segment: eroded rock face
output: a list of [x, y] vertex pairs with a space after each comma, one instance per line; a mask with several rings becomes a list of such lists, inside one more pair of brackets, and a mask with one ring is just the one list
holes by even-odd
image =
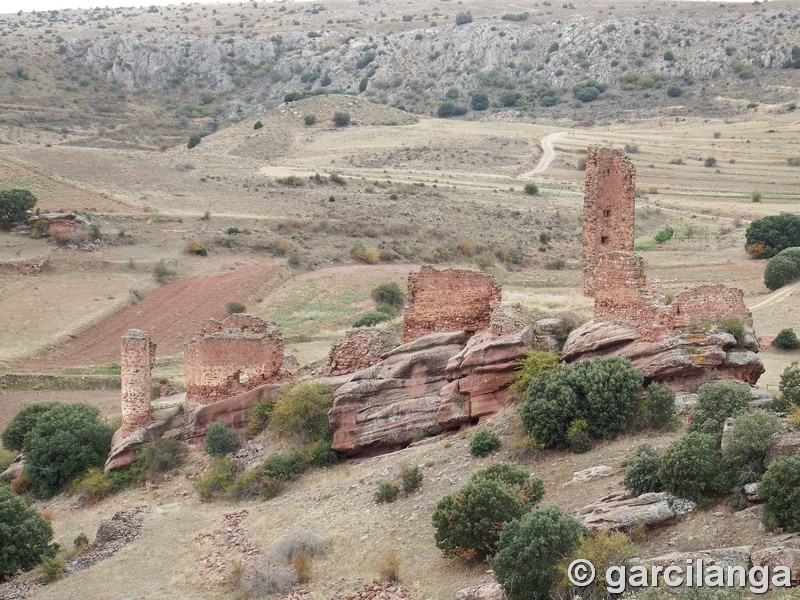
[[678, 389], [695, 389], [703, 383], [713, 378], [734, 379], [747, 382], [756, 381], [765, 370], [756, 352], [759, 347], [747, 325], [741, 343], [734, 336], [711, 325], [694, 332], [679, 330], [667, 332], [658, 341], [645, 341], [637, 331], [630, 327], [605, 321], [599, 322], [592, 320], [572, 331], [564, 345], [562, 355], [569, 362], [602, 356], [619, 356], [631, 360], [634, 366], [642, 370], [646, 381], [665, 382]]
[[768, 566], [772, 574], [777, 566], [788, 567], [790, 571], [792, 585], [797, 585], [800, 581], [800, 549], [790, 548], [780, 546], [766, 548], [752, 552], [750, 556], [750, 560], [754, 566]]
[[506, 388], [512, 379], [519, 361], [534, 342], [534, 332], [530, 326], [512, 333], [501, 335], [493, 329], [487, 329], [470, 338], [464, 349], [449, 360], [446, 367], [446, 377], [449, 382], [440, 392], [441, 401], [437, 413], [438, 423], [445, 428], [450, 428], [497, 413], [505, 406], [507, 399]]
[[610, 494], [596, 503], [588, 506], [580, 511], [577, 517], [588, 529], [595, 531], [599, 530], [612, 531], [628, 531], [633, 527], [639, 525], [654, 527], [671, 524], [680, 516], [693, 509], [692, 503], [687, 504], [665, 492], [655, 493], [648, 493], [633, 498], [629, 497], [625, 491], [621, 490]]
[[173, 419], [180, 412], [180, 407], [174, 406], [151, 412], [151, 421], [146, 425], [130, 431], [123, 428], [118, 429], [112, 437], [111, 448], [104, 467], [105, 472], [126, 468], [132, 465], [141, 446], [147, 442], [158, 440], [169, 429]]
[[437, 414], [440, 391], [446, 383], [446, 369], [449, 360], [463, 349], [469, 334], [465, 331], [430, 334], [398, 347], [385, 355], [382, 362], [357, 373], [334, 393], [333, 406], [329, 413], [329, 419], [334, 431], [332, 449], [348, 455], [397, 448], [408, 444], [419, 433], [433, 433], [439, 429]]

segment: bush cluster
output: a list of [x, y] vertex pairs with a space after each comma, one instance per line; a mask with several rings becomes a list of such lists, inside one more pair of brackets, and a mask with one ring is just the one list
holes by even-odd
[[25, 221], [34, 207], [37, 201], [36, 197], [28, 190], [15, 188], [16, 189], [0, 190], [0, 229], [8, 229], [15, 223]]
[[632, 496], [638, 496], [645, 493], [654, 492], [660, 492], [662, 488], [661, 480], [659, 478], [659, 471], [661, 462], [658, 454], [649, 444], [644, 444], [639, 447], [633, 457], [628, 459], [623, 484], [625, 488], [629, 490]]
[[800, 406], [800, 364], [796, 361], [788, 366], [782, 373], [780, 378], [779, 389], [783, 400], [791, 405]]
[[773, 342], [773, 345], [778, 348], [784, 350], [791, 350], [800, 348], [800, 340], [798, 340], [797, 336], [793, 329], [789, 328], [785, 328], [778, 333]]
[[405, 304], [406, 298], [406, 294], [396, 282], [386, 282], [379, 285], [372, 289], [370, 296], [374, 302], [379, 305], [387, 305], [396, 309], [402, 309]]
[[29, 507], [23, 499], [6, 486], [0, 486], [0, 580], [10, 576], [20, 570], [31, 568], [40, 562], [43, 557], [55, 555], [56, 547], [49, 545], [53, 535], [52, 527], [33, 507]]
[[456, 492], [440, 499], [432, 516], [437, 547], [447, 556], [465, 559], [482, 559], [496, 553], [500, 532], [506, 524], [530, 511], [542, 498], [544, 490], [542, 479], [531, 477], [525, 469], [513, 463], [496, 463], [487, 468], [476, 472], [468, 484]]
[[768, 260], [764, 273], [764, 283], [767, 288], [771, 290], [775, 290], [788, 284], [800, 279], [800, 247], [791, 247], [783, 250]]
[[749, 402], [752, 397], [750, 389], [748, 385], [731, 381], [714, 381], [702, 385], [698, 390], [698, 401], [689, 411], [690, 424], [687, 431], [713, 435], [718, 443], [721, 438], [724, 424], [727, 418], [740, 414], [749, 410]]
[[794, 531], [800, 530], [800, 453], [779, 459], [770, 464], [759, 484], [759, 496], [766, 500], [763, 516], [763, 522], [767, 530], [773, 530], [778, 527], [784, 527]]
[[402, 488], [403, 495], [407, 496], [415, 492], [421, 487], [424, 476], [419, 467], [404, 467], [400, 475], [400, 486], [392, 482], [383, 481], [379, 482], [378, 488], [374, 496], [376, 503], [392, 503], [398, 498]]
[[643, 374], [625, 359], [613, 357], [582, 361], [574, 365], [560, 364], [555, 369], [542, 373], [529, 387], [524, 396], [522, 412], [523, 425], [539, 441], [549, 448], [563, 448], [569, 445], [567, 431], [573, 420], [582, 419], [587, 423], [589, 436], [595, 438], [613, 439], [631, 422], [640, 406], [643, 383]]
[[747, 252], [754, 258], [771, 258], [787, 248], [800, 247], [800, 215], [789, 213], [784, 213], [777, 215], [771, 215], [754, 221], [747, 227], [745, 246]]

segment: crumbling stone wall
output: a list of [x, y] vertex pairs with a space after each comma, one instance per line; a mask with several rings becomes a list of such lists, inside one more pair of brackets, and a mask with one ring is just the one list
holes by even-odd
[[275, 323], [268, 323], [253, 315], [233, 314], [221, 322], [211, 319], [204, 324], [200, 334], [185, 344], [185, 371], [187, 391], [185, 409], [189, 411], [200, 405], [210, 404], [264, 384], [293, 379], [291, 373], [283, 369], [284, 345], [282, 336]]
[[324, 372], [324, 376], [336, 376], [352, 373], [364, 369], [380, 362], [384, 354], [400, 345], [399, 335], [393, 331], [368, 327], [350, 329], [342, 338], [331, 347]]
[[599, 149], [591, 145], [587, 150], [583, 234], [583, 290], [585, 295], [594, 296], [594, 268], [602, 254], [613, 251], [632, 251], [634, 243], [635, 209], [635, 168], [627, 156], [621, 150]]
[[156, 344], [151, 342], [149, 334], [137, 329], [131, 329], [122, 336], [121, 349], [121, 396], [122, 430], [126, 434], [149, 424], [151, 420], [151, 373], [155, 359]]
[[501, 288], [493, 276], [476, 270], [451, 268], [441, 270], [426, 266], [421, 268], [419, 272], [410, 274], [408, 280], [407, 303], [404, 314], [404, 330], [403, 341], [407, 343], [430, 333], [464, 330], [472, 333], [490, 327], [492, 313], [501, 303]]

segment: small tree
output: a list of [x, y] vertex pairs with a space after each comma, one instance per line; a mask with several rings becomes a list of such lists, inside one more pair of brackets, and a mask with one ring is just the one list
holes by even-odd
[[775, 290], [794, 281], [800, 279], [800, 247], [791, 247], [783, 250], [771, 258], [770, 258], [764, 271], [764, 282], [767, 288], [771, 290]]
[[470, 454], [475, 457], [484, 457], [498, 450], [501, 446], [501, 442], [498, 436], [487, 429], [481, 429], [474, 434], [470, 440], [469, 447]]
[[473, 18], [470, 12], [459, 12], [456, 17], [455, 24], [458, 26], [467, 24], [472, 22]]
[[256, 130], [263, 128], [263, 123], [259, 120], [254, 123], [253, 129]]
[[780, 331], [773, 341], [773, 345], [778, 348], [784, 350], [792, 350], [800, 348], [800, 340], [798, 340], [797, 336], [793, 329], [789, 328], [785, 328]]
[[52, 527], [39, 513], [36, 509], [27, 505], [25, 501], [7, 486], [0, 486], [0, 580], [10, 576], [20, 570], [31, 568], [40, 562], [43, 557], [55, 555], [56, 548], [50, 545], [53, 534]]
[[270, 427], [279, 433], [285, 435], [295, 435], [310, 441], [324, 440], [329, 442], [332, 437], [332, 431], [328, 420], [327, 413], [332, 406], [332, 401], [333, 388], [320, 383], [301, 382], [281, 388], [270, 419]]
[[792, 404], [800, 406], [800, 366], [796, 360], [782, 372], [780, 379], [779, 389], [782, 395], [783, 400]]
[[647, 389], [647, 393], [643, 402], [644, 415], [648, 426], [657, 429], [661, 429], [670, 425], [673, 421], [674, 406], [676, 395], [674, 391], [665, 384], [653, 383]]
[[538, 194], [538, 187], [533, 183], [526, 183], [524, 187], [524, 192], [529, 195], [534, 195]]
[[0, 190], [0, 229], [8, 229], [15, 223], [23, 221], [28, 217], [30, 212], [34, 207], [37, 201], [36, 197], [29, 191], [24, 189]]
[[768, 530], [773, 530], [778, 527], [785, 527], [793, 531], [800, 530], [800, 453], [793, 456], [779, 459], [769, 465], [759, 485], [759, 496], [766, 501], [763, 514], [763, 523]]
[[564, 515], [558, 507], [553, 506], [534, 510], [509, 523], [502, 529], [497, 546], [498, 552], [490, 561], [496, 579], [501, 585], [507, 596], [513, 600], [545, 600], [549, 595], [557, 576], [555, 567], [563, 557], [573, 552], [585, 534], [585, 528], [574, 518]]
[[202, 135], [198, 132], [194, 132], [190, 137], [187, 143], [187, 148], [191, 149], [198, 145], [202, 140]]
[[489, 108], [489, 99], [488, 95], [484, 92], [475, 92], [471, 98], [471, 108], [476, 111], [483, 111]]
[[220, 421], [216, 421], [209, 425], [205, 438], [204, 450], [211, 456], [222, 456], [235, 451], [239, 445], [235, 429], [226, 426]]
[[664, 489], [676, 496], [696, 501], [705, 493], [718, 491], [723, 468], [722, 458], [717, 449], [718, 441], [714, 435], [699, 433], [687, 433], [669, 446], [662, 455], [658, 476]]
[[99, 410], [87, 404], [74, 404], [70, 405], [58, 404], [41, 416], [32, 430], [25, 438], [23, 450], [26, 456], [26, 473], [35, 495], [41, 497], [50, 497], [61, 491], [74, 477], [90, 467], [102, 467], [109, 451], [112, 433], [111, 428], [99, 421]]
[[348, 126], [351, 122], [351, 117], [349, 113], [342, 111], [336, 111], [333, 116], [333, 121], [336, 127], [344, 127]]
[[718, 441], [721, 437], [724, 423], [727, 418], [740, 414], [749, 410], [749, 402], [752, 396], [749, 387], [745, 384], [729, 381], [717, 381], [704, 384], [698, 390], [698, 401], [690, 410], [689, 415], [691, 420], [688, 431], [714, 435]]
[[2, 434], [2, 441], [3, 445], [6, 449], [18, 452], [22, 451], [25, 439], [41, 417], [52, 408], [59, 404], [55, 402], [41, 402], [39, 403], [29, 403], [22, 406], [6, 427]]
[[634, 455], [627, 462], [626, 472], [623, 481], [624, 487], [628, 489], [632, 496], [638, 496], [645, 493], [652, 492], [661, 492], [662, 485], [658, 475], [660, 465], [660, 458], [657, 452], [648, 444], [644, 444], [639, 447]]
[[402, 309], [406, 300], [406, 294], [395, 281], [379, 284], [379, 285], [372, 289], [370, 296], [376, 304], [384, 304], [392, 307], [396, 309]]
[[317, 118], [315, 114], [313, 114], [309, 113], [304, 116], [304, 123], [306, 126], [310, 126], [314, 125], [317, 121]]
[[755, 412], [742, 413], [734, 420], [732, 428], [724, 435], [725, 441], [723, 455], [730, 470], [737, 473], [742, 473], [748, 476], [762, 474], [765, 470], [765, 461], [768, 453], [777, 440], [776, 434], [783, 429], [782, 421], [772, 412], [759, 411]]

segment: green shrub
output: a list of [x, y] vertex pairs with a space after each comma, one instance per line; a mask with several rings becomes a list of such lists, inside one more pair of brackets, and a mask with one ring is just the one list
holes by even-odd
[[317, 121], [317, 119], [316, 115], [312, 114], [306, 114], [304, 117], [304, 123], [306, 126], [310, 126], [314, 125]]
[[39, 497], [50, 497], [58, 493], [77, 475], [90, 467], [102, 467], [109, 451], [113, 432], [110, 427], [99, 421], [99, 409], [87, 404], [74, 404], [70, 405], [58, 404], [40, 416], [34, 427], [25, 438], [23, 449], [26, 456], [25, 464], [27, 476], [34, 494]]
[[458, 26], [470, 23], [472, 22], [473, 18], [470, 12], [460, 12], [456, 15], [455, 24]]
[[[577, 587], [572, 587], [567, 577], [568, 567], [574, 560], [581, 559], [589, 561], [596, 569], [595, 581], [580, 589], [580, 595], [585, 598], [603, 599], [612, 598], [617, 595], [609, 592], [609, 583], [616, 583], [608, 580], [606, 576], [610, 567], [621, 567], [626, 568], [631, 566], [631, 561], [638, 553], [629, 536], [625, 533], [599, 530], [584, 536], [573, 552], [562, 559], [556, 568], [559, 575], [557, 586], [567, 590], [567, 596], [575, 597], [571, 594], [578, 591]], [[561, 588], [555, 593], [560, 595]]]
[[89, 545], [89, 540], [85, 533], [81, 533], [77, 536], [76, 536], [73, 542], [73, 548], [79, 550]]
[[213, 458], [204, 476], [195, 481], [195, 486], [198, 491], [201, 502], [208, 502], [225, 494], [231, 487], [236, 479], [236, 471], [234, 462], [232, 458], [226, 456]]
[[187, 143], [187, 148], [191, 149], [196, 146], [201, 142], [203, 136], [199, 133], [195, 131], [190, 137]]
[[234, 452], [239, 446], [236, 430], [228, 427], [221, 421], [216, 421], [209, 425], [206, 433], [204, 447], [205, 452], [212, 456], [222, 456]]
[[717, 166], [717, 159], [713, 157], [709, 157], [704, 160], [704, 167], [709, 168], [713, 168]]
[[357, 242], [351, 247], [350, 252], [351, 257], [356, 260], [368, 264], [377, 264], [380, 259], [379, 253], [375, 249], [366, 247], [362, 242]]
[[760, 411], [743, 413], [737, 416], [730, 431], [725, 434], [725, 448], [722, 454], [731, 472], [749, 474], [762, 474], [765, 470], [765, 462], [768, 452], [777, 441], [776, 434], [784, 428], [781, 421], [774, 413]]
[[301, 453], [303, 461], [306, 464], [321, 467], [336, 463], [339, 459], [338, 454], [330, 448], [330, 442], [323, 440], [319, 440], [311, 443], [304, 447]]
[[466, 107], [458, 105], [451, 101], [445, 101], [439, 105], [437, 112], [437, 116], [441, 118], [446, 118], [452, 116], [459, 116], [465, 114], [467, 111]]
[[788, 366], [782, 373], [780, 379], [779, 388], [783, 400], [793, 405], [800, 406], [800, 366], [796, 360]]
[[0, 579], [8, 577], [20, 570], [31, 568], [40, 562], [43, 556], [53, 556], [56, 548], [50, 545], [53, 534], [51, 525], [43, 519], [37, 510], [27, 505], [25, 501], [7, 486], [0, 486]]
[[391, 320], [394, 318], [391, 314], [381, 311], [371, 311], [366, 314], [353, 323], [353, 327], [371, 327], [383, 322]]
[[471, 108], [476, 111], [483, 111], [489, 108], [489, 99], [488, 95], [484, 92], [475, 92], [471, 98]]
[[768, 260], [764, 273], [764, 282], [766, 287], [771, 290], [775, 290], [788, 284], [800, 279], [800, 247], [791, 247], [783, 250]]
[[720, 487], [720, 478], [723, 474], [724, 465], [718, 450], [718, 438], [710, 434], [693, 432], [686, 434], [671, 444], [663, 453], [658, 475], [664, 489], [674, 495], [679, 497], [697, 501], [703, 494], [717, 492]]
[[246, 311], [246, 306], [244, 303], [237, 301], [231, 301], [226, 304], [226, 311], [228, 315], [234, 314], [245, 313]]
[[526, 183], [524, 187], [524, 192], [529, 195], [534, 195], [538, 194], [538, 188], [535, 184], [531, 183]]
[[22, 406], [3, 431], [2, 436], [2, 441], [3, 445], [6, 449], [18, 452], [22, 451], [26, 436], [31, 432], [40, 418], [51, 409], [59, 404], [56, 402], [42, 402], [38, 403], [28, 403]]
[[387, 503], [392, 503], [397, 499], [400, 489], [396, 484], [384, 481], [379, 483], [378, 488], [374, 497], [377, 504]]
[[260, 468], [264, 477], [287, 481], [294, 480], [304, 469], [304, 465], [301, 454], [296, 451], [291, 451], [286, 453], [272, 455], [263, 462]]
[[588, 424], [585, 419], [575, 419], [570, 424], [566, 432], [566, 436], [571, 449], [573, 453], [583, 453], [587, 452], [591, 449], [592, 445], [591, 439], [588, 432]]
[[519, 363], [516, 369], [515, 374], [509, 389], [516, 392], [523, 393], [527, 390], [531, 383], [535, 379], [544, 372], [554, 369], [558, 364], [560, 360], [558, 353], [554, 352], [548, 352], [532, 349], [528, 349]]
[[78, 495], [81, 502], [85, 504], [91, 505], [118, 492], [129, 485], [133, 479], [133, 474], [130, 469], [105, 473], [100, 467], [91, 467], [82, 475], [73, 481], [69, 488], [69, 493]]
[[336, 111], [333, 116], [333, 121], [336, 127], [344, 127], [348, 126], [351, 122], [351, 117], [349, 113], [342, 111]]
[[800, 215], [791, 213], [784, 213], [777, 215], [771, 215], [754, 221], [747, 227], [745, 246], [748, 253], [755, 258], [771, 258], [786, 248], [800, 247]]
[[683, 92], [682, 88], [676, 85], [672, 85], [667, 88], [667, 96], [674, 98], [682, 96]]
[[259, 120], [260, 121], [256, 121], [253, 126], [253, 129], [256, 130], [263, 128], [263, 123]]
[[674, 230], [670, 227], [666, 227], [658, 231], [654, 236], [654, 240], [657, 244], [661, 244], [666, 242], [673, 238], [674, 234]]
[[41, 577], [41, 581], [46, 584], [56, 581], [62, 574], [65, 567], [65, 563], [63, 559], [57, 556], [44, 556], [41, 562], [41, 569], [42, 573]]
[[647, 444], [643, 444], [638, 448], [636, 452], [627, 462], [625, 475], [623, 481], [623, 486], [630, 491], [631, 495], [635, 497], [648, 492], [660, 492], [663, 487], [659, 478], [660, 459], [658, 454], [652, 447]]
[[228, 489], [227, 495], [232, 499], [239, 500], [267, 500], [276, 497], [283, 491], [286, 486], [286, 480], [267, 477], [260, 468], [257, 468], [246, 471], [237, 477]]
[[575, 365], [560, 364], [555, 369], [543, 373], [529, 387], [523, 399], [522, 418], [524, 426], [546, 447], [566, 447], [569, 443], [565, 432], [574, 419], [584, 419], [588, 425], [588, 434], [594, 438], [613, 439], [626, 427], [639, 408], [643, 381], [642, 373], [627, 360], [615, 357], [582, 361]]
[[749, 402], [752, 396], [748, 385], [731, 381], [717, 381], [704, 384], [698, 390], [698, 402], [689, 410], [690, 423], [687, 431], [714, 435], [719, 442], [726, 419], [749, 410]]
[[764, 474], [759, 485], [759, 495], [765, 502], [763, 516], [763, 522], [766, 528], [771, 531], [778, 527], [783, 527], [793, 531], [800, 530], [800, 453], [793, 456], [781, 458], [771, 463]]
[[37, 201], [36, 197], [28, 190], [14, 188], [16, 189], [0, 190], [0, 229], [8, 229], [15, 223], [24, 221], [28, 218]]
[[406, 294], [395, 281], [380, 284], [371, 290], [371, 297], [376, 304], [384, 304], [398, 309], [402, 309], [406, 301]]
[[249, 417], [245, 432], [246, 438], [252, 438], [266, 429], [268, 425], [275, 407], [275, 401], [271, 399], [267, 399], [261, 401], [254, 406]]
[[132, 468], [141, 480], [156, 480], [161, 474], [166, 473], [178, 468], [184, 463], [187, 452], [187, 448], [176, 439], [161, 439], [145, 443], [140, 449]]
[[490, 559], [495, 578], [501, 585], [507, 596], [512, 600], [544, 600], [548, 597], [557, 577], [556, 566], [562, 558], [572, 553], [585, 533], [584, 527], [574, 518], [564, 515], [558, 507], [553, 506], [534, 510], [506, 524], [500, 533], [497, 554]]
[[780, 331], [773, 341], [773, 345], [779, 349], [790, 350], [800, 348], [800, 340], [798, 340], [797, 336], [793, 329], [789, 328], [785, 328]]
[[13, 461], [18, 455], [18, 453], [3, 449], [0, 449], [0, 472], [4, 471], [10, 466]]
[[509, 487], [497, 479], [480, 478], [472, 481], [458, 491], [440, 499], [432, 516], [437, 547], [447, 556], [460, 558], [466, 560], [476, 559], [480, 560], [496, 553], [499, 534], [504, 525], [526, 513], [528, 508]]
[[480, 481], [495, 481], [500, 483], [525, 505], [530, 508], [538, 504], [544, 496], [544, 485], [542, 480], [529, 474], [524, 467], [510, 462], [497, 462], [474, 473], [470, 481], [474, 483]]
[[643, 405], [643, 411], [646, 424], [650, 427], [657, 429], [663, 429], [673, 423], [674, 405], [676, 396], [675, 393], [668, 385], [659, 383], [653, 383], [648, 386]]
[[153, 273], [155, 280], [159, 283], [164, 283], [174, 278], [178, 274], [174, 270], [169, 268], [166, 264], [162, 258], [153, 268]]
[[496, 451], [500, 448], [501, 444], [500, 440], [497, 435], [487, 429], [481, 429], [471, 436], [469, 447], [469, 451], [472, 456], [477, 457], [484, 457]]
[[301, 382], [286, 386], [281, 389], [270, 419], [270, 427], [284, 436], [293, 435], [308, 441], [324, 440], [329, 442], [332, 438], [332, 432], [327, 415], [328, 410], [332, 407], [333, 399], [333, 388], [320, 383]]
[[407, 494], [413, 493], [421, 487], [424, 476], [419, 468], [415, 466], [412, 468], [404, 468], [401, 473], [402, 488], [404, 493]]

